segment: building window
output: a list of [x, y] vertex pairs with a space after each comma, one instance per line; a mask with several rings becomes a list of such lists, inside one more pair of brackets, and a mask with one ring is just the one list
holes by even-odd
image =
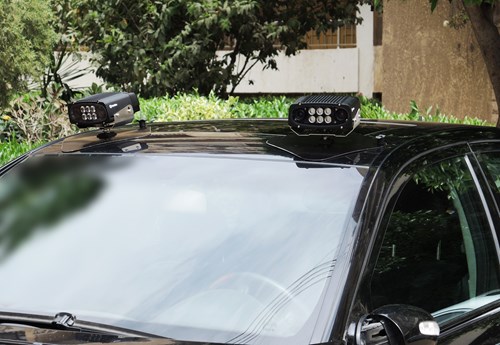
[[307, 45], [307, 49], [324, 49], [347, 48], [356, 48], [356, 25], [346, 25], [341, 27], [334, 31], [330, 30], [324, 33], [317, 34], [314, 30], [306, 34], [305, 39]]
[[[346, 25], [334, 31], [330, 30], [327, 31], [318, 35], [314, 30], [309, 31], [305, 36], [304, 39], [307, 44], [307, 49], [325, 49], [348, 48], [356, 48], [356, 25]], [[235, 41], [227, 36], [224, 40], [224, 46], [222, 50], [233, 50]], [[275, 44], [276, 47], [280, 47], [279, 40]]]

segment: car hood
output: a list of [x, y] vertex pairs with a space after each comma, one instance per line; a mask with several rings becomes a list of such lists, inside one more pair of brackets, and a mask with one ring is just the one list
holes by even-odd
[[69, 344], [73, 345], [84, 344], [106, 344], [110, 343], [117, 344], [144, 345], [180, 345], [197, 344], [194, 342], [179, 341], [166, 338], [157, 337], [150, 337], [128, 336], [112, 334], [98, 333], [84, 331], [62, 330], [47, 329], [18, 325], [8, 325], [4, 324], [0, 326], [0, 344], [7, 344]]

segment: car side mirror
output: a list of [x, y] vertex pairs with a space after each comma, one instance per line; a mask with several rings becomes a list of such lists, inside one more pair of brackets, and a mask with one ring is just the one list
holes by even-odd
[[356, 327], [355, 342], [358, 345], [387, 343], [391, 345], [397, 345], [401, 344], [410, 345], [435, 345], [440, 332], [439, 326], [430, 314], [424, 310], [413, 306], [403, 305], [387, 305], [379, 308], [361, 318]]

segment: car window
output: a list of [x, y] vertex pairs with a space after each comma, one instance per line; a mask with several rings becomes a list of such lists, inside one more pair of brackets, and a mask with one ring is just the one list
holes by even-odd
[[487, 176], [487, 178], [491, 185], [493, 190], [497, 192], [496, 195], [497, 202], [500, 204], [500, 152], [491, 152], [489, 153], [480, 153], [478, 156], [480, 162]]
[[[34, 157], [11, 170], [0, 179], [0, 253], [1, 309], [52, 315], [60, 311], [72, 312], [81, 320], [97, 321], [183, 340], [254, 343], [258, 337], [270, 337], [274, 339], [310, 338], [311, 328], [303, 327], [320, 305], [321, 294], [335, 266], [338, 248], [366, 171], [362, 168], [334, 167], [318, 169], [306, 163], [299, 166], [293, 161], [230, 158], [226, 156], [140, 156], [122, 157], [74, 155], [62, 157]], [[330, 184], [332, 180], [342, 180], [343, 184]]]
[[467, 165], [467, 157], [451, 159], [416, 169], [411, 174], [408, 181], [402, 188], [395, 206], [391, 212], [386, 232], [372, 279], [371, 290], [374, 307], [395, 303], [406, 304], [420, 307], [432, 313], [438, 322], [442, 323], [500, 298], [498, 264], [495, 243], [474, 179]]

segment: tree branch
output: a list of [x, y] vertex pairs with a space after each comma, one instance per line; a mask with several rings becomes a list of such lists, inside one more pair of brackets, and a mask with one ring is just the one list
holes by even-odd
[[251, 56], [245, 56], [245, 61], [242, 68], [241, 69], [236, 75], [236, 82], [232, 84], [232, 89], [231, 87], [230, 95], [233, 95], [236, 88], [241, 82], [247, 74], [259, 61], [257, 58], [248, 68], [247, 66], [251, 58]]

